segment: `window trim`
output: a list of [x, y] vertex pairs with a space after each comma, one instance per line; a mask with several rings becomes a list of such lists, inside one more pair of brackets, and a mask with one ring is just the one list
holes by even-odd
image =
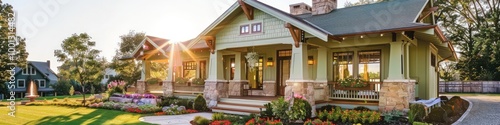
[[[250, 24], [243, 24], [245, 25], [240, 25], [239, 31], [240, 35], [246, 35], [251, 34], [251, 28]], [[245, 33], [244, 31], [246, 31], [242, 29], [245, 27], [248, 28]]]
[[[24, 79], [18, 79], [17, 82], [17, 86], [16, 84], [17, 88], [25, 88], [26, 86], [26, 80]], [[20, 87], [19, 85], [19, 81], [23, 81], [24, 84], [23, 87]]]
[[[183, 61], [182, 64], [182, 73], [181, 77], [186, 78], [185, 73], [187, 73], [185, 72], [189, 70], [193, 70], [195, 71], [195, 75], [194, 78], [196, 78], [196, 72], [198, 65], [196, 61]], [[193, 65], [195, 66], [190, 65], [192, 66], [185, 66], [189, 63], [195, 64]]]
[[356, 52], [355, 50], [353, 51], [346, 51], [334, 52], [332, 53], [332, 57], [333, 71], [332, 69], [333, 80], [336, 81], [340, 80], [340, 78], [338, 79], [336, 79], [336, 75], [338, 74], [335, 74], [335, 66], [340, 65], [336, 63], [334, 65], [333, 63], [335, 55], [335, 53], [349, 53], [353, 56], [352, 57], [350, 60], [352, 67], [352, 76], [354, 77], [356, 76], [356, 72], [358, 72], [353, 69], [355, 69], [355, 65], [356, 63], [355, 58], [357, 58]]
[[[46, 88], [47, 85], [45, 84], [47, 84], [45, 79], [37, 79], [38, 83], [38, 86], [41, 88]], [[44, 86], [41, 86], [41, 82], [43, 81], [44, 82]]]
[[[258, 23], [254, 23], [250, 24], [251, 34], [262, 33], [263, 29], [263, 23], [261, 22], [256, 22]], [[254, 29], [253, 29], [255, 25], [256, 25], [260, 26], [258, 28], [259, 30], [258, 31], [254, 31]]]
[[[375, 51], [379, 52], [380, 55], [379, 60], [380, 58], [379, 67], [379, 80], [381, 83], [383, 79], [382, 78], [382, 72], [383, 74], [382, 70], [383, 68], [382, 69], [383, 62], [382, 64], [383, 60], [383, 57], [382, 59], [383, 54], [382, 53], [382, 49], [376, 49], [372, 50], [359, 50], [357, 51], [358, 65], [357, 63], [358, 68], [358, 72], [357, 74], [361, 74], [359, 72], [359, 65], [361, 61], [359, 58], [360, 52], [375, 52]], [[359, 78], [361, 77], [358, 75], [358, 79]]]

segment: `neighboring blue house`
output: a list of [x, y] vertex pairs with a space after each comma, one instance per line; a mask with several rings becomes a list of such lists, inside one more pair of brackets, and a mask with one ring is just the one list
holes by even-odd
[[16, 93], [16, 98], [24, 98], [27, 92], [26, 91], [29, 86], [30, 81], [31, 81], [35, 82], [38, 87], [38, 95], [43, 96], [54, 93], [54, 88], [53, 90], [52, 85], [57, 83], [58, 81], [58, 77], [50, 68], [50, 62], [48, 59], [47, 62], [29, 61], [28, 62], [27, 67], [23, 68], [17, 67], [15, 76], [16, 78], [16, 87], [14, 90]]

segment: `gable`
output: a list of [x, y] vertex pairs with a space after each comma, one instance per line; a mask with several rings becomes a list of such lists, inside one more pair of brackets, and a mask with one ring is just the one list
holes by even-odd
[[[286, 22], [272, 16], [262, 11], [256, 9], [254, 12], [254, 19], [249, 21], [243, 12], [242, 12], [237, 16], [229, 23], [225, 25], [223, 29], [222, 29], [216, 34], [217, 44], [223, 44], [237, 42], [244, 45], [246, 41], [250, 43], [256, 40], [265, 39], [269, 39], [285, 37], [289, 37], [291, 36], [288, 29], [284, 27]], [[240, 26], [247, 25], [252, 26], [250, 25], [256, 23], [261, 23], [262, 27], [262, 31], [258, 33], [240, 34]], [[282, 40], [278, 42], [283, 42]]]

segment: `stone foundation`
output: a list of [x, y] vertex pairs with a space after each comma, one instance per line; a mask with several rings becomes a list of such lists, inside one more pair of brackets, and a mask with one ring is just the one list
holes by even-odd
[[274, 81], [264, 81], [263, 84], [263, 91], [264, 96], [276, 96], [276, 82]]
[[205, 81], [204, 96], [204, 97], [206, 100], [209, 108], [215, 107], [217, 105], [217, 101], [221, 100], [219, 99], [222, 98], [227, 98], [229, 94], [228, 93], [228, 89], [229, 87], [227, 82], [223, 81]]
[[403, 81], [387, 81], [386, 79], [382, 85], [379, 95], [379, 111], [390, 111], [394, 109], [395, 110], [408, 110], [409, 108], [409, 102], [410, 102], [414, 101], [415, 97], [415, 93], [414, 86], [415, 88], [415, 83], [416, 82], [407, 80]]
[[163, 96], [169, 97], [174, 96], [174, 92], [173, 83], [172, 81], [163, 81], [163, 85], [162, 88], [163, 92]]
[[145, 81], [141, 80], [138, 80], [137, 83], [136, 89], [136, 93], [141, 94], [147, 93], [146, 92], [146, 85]]
[[228, 91], [229, 96], [241, 96], [245, 95], [243, 93], [243, 86], [244, 84], [248, 84], [248, 81], [240, 80], [233, 80], [229, 82], [229, 93]]
[[304, 96], [310, 104], [312, 108], [312, 117], [315, 117], [316, 111], [314, 107], [316, 107], [315, 102], [314, 93], [314, 84], [316, 83], [308, 82], [301, 82], [287, 81], [287, 85], [285, 88], [285, 93], [284, 97], [287, 98], [293, 97], [292, 93], [293, 91], [293, 94], [299, 94]]
[[314, 88], [314, 92], [316, 93], [314, 93], [315, 101], [325, 101], [329, 100], [329, 93], [328, 82], [316, 82], [313, 84]]

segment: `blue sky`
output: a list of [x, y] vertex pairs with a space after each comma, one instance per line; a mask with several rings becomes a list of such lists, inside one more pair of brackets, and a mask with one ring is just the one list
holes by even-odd
[[[108, 61], [112, 59], [120, 41], [119, 36], [127, 33], [131, 30], [138, 32], [144, 32], [148, 35], [165, 38], [176, 41], [184, 41], [195, 37], [211, 23], [231, 5], [237, 0], [149, 0], [145, 1], [133, 0], [50, 0], [3, 0], [3, 2], [13, 5], [18, 14], [17, 22], [18, 34], [27, 39], [27, 50], [29, 54], [28, 60], [33, 61], [42, 61], [51, 60], [51, 69], [58, 73], [57, 66], [61, 65], [53, 55], [53, 51], [61, 48], [60, 45], [64, 39], [75, 33], [88, 33], [96, 43], [96, 49], [101, 50], [101, 56], [106, 57]], [[304, 2], [310, 5], [312, 0], [259, 0], [265, 3], [287, 12], [289, 11], [289, 4]], [[339, 8], [343, 7], [346, 1], [358, 1], [356, 0], [338, 0]]]

